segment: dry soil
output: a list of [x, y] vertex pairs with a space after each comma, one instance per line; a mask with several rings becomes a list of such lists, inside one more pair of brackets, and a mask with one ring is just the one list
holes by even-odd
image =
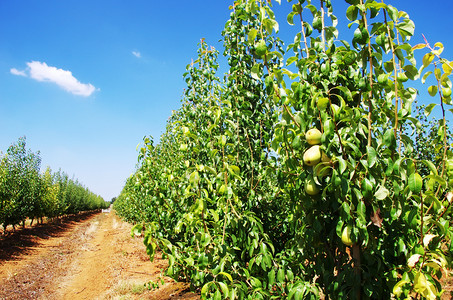
[[189, 292], [187, 284], [175, 282], [161, 273], [167, 262], [158, 256], [152, 263], [145, 251], [141, 238], [131, 237], [130, 232], [131, 226], [118, 218], [113, 211], [108, 213], [82, 214], [65, 218], [58, 224], [50, 223], [20, 230], [0, 237], [0, 299], [131, 299], [199, 299], [199, 295]]

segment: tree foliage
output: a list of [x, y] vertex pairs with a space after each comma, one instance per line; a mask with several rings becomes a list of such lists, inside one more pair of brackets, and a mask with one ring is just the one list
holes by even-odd
[[[144, 242], [151, 259], [159, 248], [169, 260], [167, 274], [178, 280], [187, 280], [206, 298], [257, 299], [354, 298], [391, 299], [417, 295], [433, 300], [442, 294], [440, 280], [451, 260], [453, 161], [447, 131], [447, 114], [451, 112], [451, 76], [453, 63], [442, 57], [442, 43], [413, 45], [409, 43], [416, 27], [407, 14], [390, 5], [373, 1], [351, 0], [345, 13], [350, 22], [351, 41], [341, 40], [332, 1], [297, 1], [281, 5], [288, 9], [286, 21], [294, 28], [294, 37], [287, 45], [278, 37], [279, 25], [271, 1], [235, 1], [222, 35], [229, 69], [223, 81], [216, 77], [218, 51], [201, 42], [197, 60], [188, 66], [184, 76], [188, 85], [181, 108], [172, 115], [158, 145], [154, 145], [152, 138], [145, 138], [136, 173], [130, 177], [115, 204], [115, 209], [126, 219], [136, 223], [132, 233], [145, 233]], [[421, 117], [411, 110], [418, 91], [408, 84], [419, 79], [424, 83], [432, 81], [427, 92], [439, 99], [427, 105], [424, 113], [428, 116], [436, 105], [442, 110], [435, 139], [436, 157], [419, 152], [426, 140], [412, 137], [407, 129], [421, 130]], [[322, 136], [314, 140], [305, 135], [314, 127]], [[417, 64], [415, 51], [426, 50], [421, 65]]]

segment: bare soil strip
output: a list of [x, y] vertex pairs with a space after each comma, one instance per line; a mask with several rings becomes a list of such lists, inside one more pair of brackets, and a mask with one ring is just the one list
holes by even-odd
[[166, 261], [158, 257], [151, 263], [140, 238], [131, 238], [130, 233], [131, 225], [123, 222], [112, 212], [77, 216], [67, 219], [61, 224], [49, 224], [28, 229], [0, 238], [0, 299], [165, 299], [199, 299], [198, 295], [189, 292], [186, 284], [176, 282], [162, 275], [162, 271], [166, 265]]

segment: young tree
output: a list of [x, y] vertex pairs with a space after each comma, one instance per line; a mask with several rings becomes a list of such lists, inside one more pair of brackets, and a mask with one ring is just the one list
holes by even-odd
[[40, 197], [40, 177], [39, 173], [41, 160], [39, 152], [35, 153], [26, 149], [26, 140], [23, 136], [14, 144], [9, 147], [6, 153], [2, 158], [2, 164], [4, 171], [4, 179], [2, 183], [2, 190], [3, 190], [1, 203], [2, 205], [1, 210], [3, 214], [2, 222], [5, 229], [7, 225], [13, 225], [13, 227], [21, 222], [24, 222], [27, 217], [33, 218], [38, 214]]

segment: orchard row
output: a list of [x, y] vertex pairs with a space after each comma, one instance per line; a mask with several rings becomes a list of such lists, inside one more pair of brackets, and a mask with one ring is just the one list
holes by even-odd
[[[151, 259], [159, 249], [170, 262], [166, 274], [178, 280], [185, 280], [205, 298], [220, 299], [383, 299], [415, 297], [437, 299], [442, 293], [441, 281], [447, 267], [451, 267], [453, 228], [452, 224], [453, 156], [447, 120], [451, 119], [451, 78], [453, 63], [441, 56], [443, 47], [442, 43], [413, 45], [409, 43], [416, 26], [405, 12], [380, 1], [348, 0], [343, 14], [351, 32], [340, 35], [333, 5], [341, 6], [339, 1], [288, 1], [236, 0], [231, 7], [231, 14], [222, 33], [225, 57], [230, 68], [223, 79], [216, 76], [218, 51], [201, 42], [197, 60], [188, 66], [184, 75], [187, 85], [181, 108], [173, 113], [158, 144], [146, 137], [140, 151], [138, 169], [128, 180], [114, 207], [122, 217], [135, 224], [133, 234], [144, 234], [144, 242]], [[419, 93], [410, 84], [419, 79], [429, 85], [428, 93], [435, 98], [423, 99], [426, 109], [419, 115], [413, 104]], [[284, 41], [278, 33], [283, 24], [279, 17], [286, 9], [286, 36], [291, 29], [295, 36]], [[424, 121], [434, 108], [441, 111], [431, 127]]]
[[16, 225], [22, 223], [27, 219], [43, 221], [43, 218], [54, 218], [69, 214], [74, 214], [83, 211], [93, 210], [108, 207], [109, 203], [105, 202], [103, 198], [93, 193], [76, 180], [70, 178], [62, 171], [54, 172], [48, 167], [42, 174], [40, 170], [41, 160], [39, 152], [33, 152], [26, 149], [26, 142], [25, 138], [20, 138], [17, 142], [9, 147], [5, 154], [1, 155], [0, 160], [0, 223], [5, 230], [8, 225]]

